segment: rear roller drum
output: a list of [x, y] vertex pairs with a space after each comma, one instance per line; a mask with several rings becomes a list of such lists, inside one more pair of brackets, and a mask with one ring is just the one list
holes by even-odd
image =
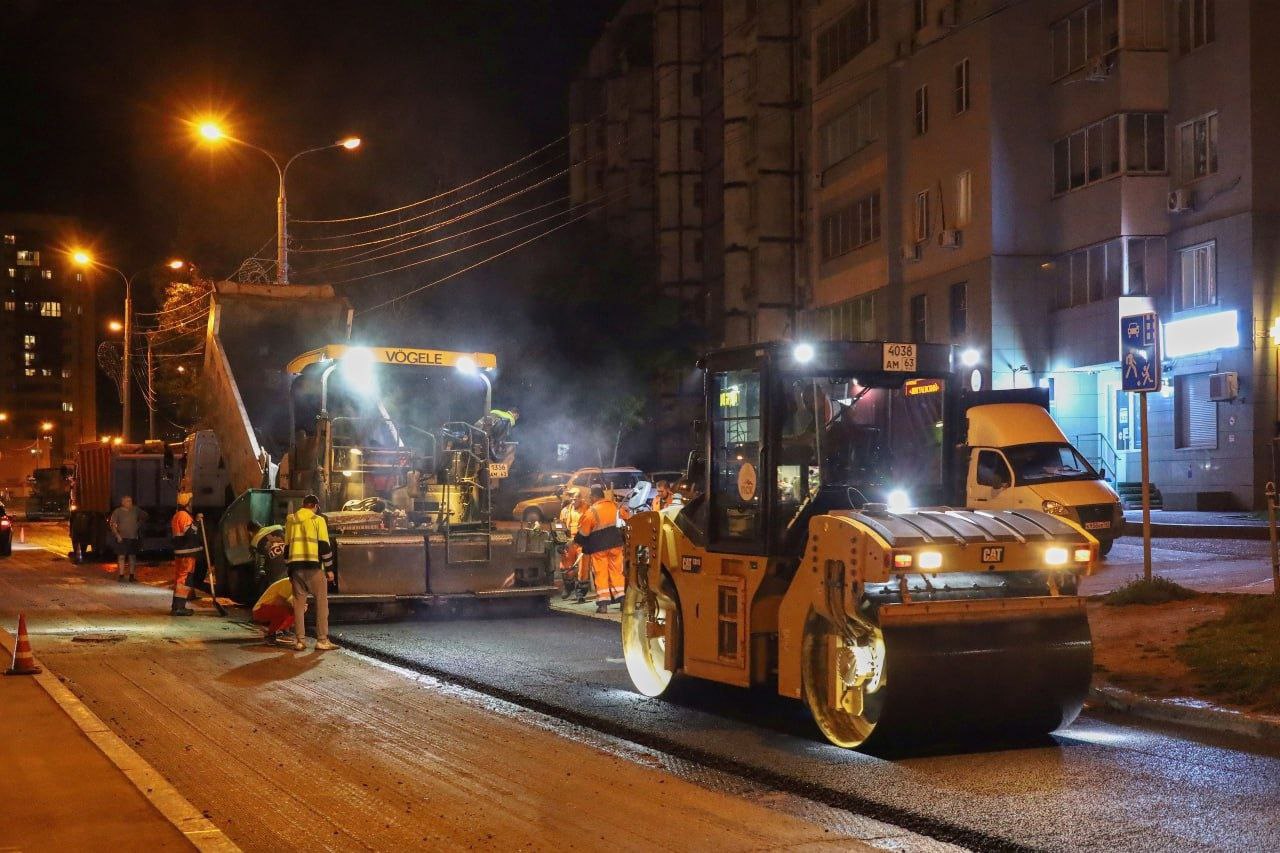
[[624, 659], [633, 684], [644, 695], [654, 697], [663, 695], [670, 687], [680, 660], [681, 619], [679, 606], [671, 582], [664, 577], [660, 588], [650, 597], [634, 583], [627, 585], [622, 612], [622, 634]]

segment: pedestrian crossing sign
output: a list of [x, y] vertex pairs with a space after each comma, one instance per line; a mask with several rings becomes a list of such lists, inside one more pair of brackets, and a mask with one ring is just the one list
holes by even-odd
[[1122, 385], [1123, 391], [1144, 393], [1159, 390], [1161, 385], [1159, 326], [1158, 316], [1152, 312], [1122, 317], [1120, 323], [1120, 344]]

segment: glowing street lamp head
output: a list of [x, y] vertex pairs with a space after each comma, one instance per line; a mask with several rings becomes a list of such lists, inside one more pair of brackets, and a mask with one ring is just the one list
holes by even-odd
[[182, 270], [186, 265], [185, 261], [178, 259], [174, 259], [165, 264], [172, 270]]
[[90, 266], [93, 262], [93, 258], [87, 251], [78, 249], [72, 252], [72, 258], [75, 264], [82, 267]]
[[0, 422], [6, 422], [9, 417], [8, 413], [4, 412], [0, 412]]
[[793, 350], [793, 356], [796, 362], [803, 364], [807, 364], [813, 360], [815, 353], [813, 345], [809, 343], [798, 343]]
[[338, 144], [342, 147], [348, 150], [353, 150], [360, 147], [362, 140], [358, 137], [349, 137], [342, 140], [340, 140]]
[[40, 428], [42, 432], [51, 432], [54, 428], [54, 423], [50, 421], [45, 421], [41, 423]]
[[478, 374], [478, 367], [476, 361], [470, 356], [461, 356], [457, 361], [455, 365], [456, 369], [462, 374], [470, 376]]
[[205, 139], [209, 141], [216, 141], [221, 140], [224, 136], [222, 129], [215, 123], [207, 121], [201, 123], [198, 127], [199, 134]]
[[109, 331], [114, 332], [121, 332], [123, 329], [123, 325], [120, 321], [116, 320], [112, 320], [108, 322], [108, 327]]
[[981, 358], [981, 354], [977, 349], [971, 348], [966, 348], [961, 354], [960, 358], [963, 365], [967, 367], [973, 367], [977, 365]]

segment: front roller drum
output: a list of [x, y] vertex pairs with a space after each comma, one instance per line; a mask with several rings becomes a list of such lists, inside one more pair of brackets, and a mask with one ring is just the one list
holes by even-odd
[[669, 690], [680, 663], [681, 618], [679, 605], [672, 583], [664, 577], [661, 586], [650, 595], [633, 583], [627, 585], [622, 611], [622, 640], [624, 661], [632, 681], [639, 692], [648, 697], [661, 696]]
[[888, 626], [874, 631], [883, 641], [882, 671], [866, 678], [866, 654], [850, 654], [848, 641], [825, 619], [814, 616], [807, 627], [802, 653], [804, 697], [821, 731], [833, 744], [853, 748], [866, 742], [912, 744], [983, 737], [1005, 738], [1043, 735], [1070, 724], [1080, 712], [1092, 677], [1093, 655], [1087, 618], [1082, 611], [1039, 613], [1013, 619], [975, 620]]

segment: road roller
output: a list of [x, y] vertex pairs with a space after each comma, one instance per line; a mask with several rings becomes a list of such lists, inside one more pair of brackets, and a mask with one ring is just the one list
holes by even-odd
[[686, 677], [769, 690], [805, 702], [823, 736], [840, 747], [939, 739], [1044, 734], [1071, 723], [1081, 710], [1092, 674], [1092, 639], [1077, 581], [1095, 568], [1099, 542], [1070, 519], [1031, 510], [986, 511], [963, 508], [964, 410], [950, 346], [924, 344], [831, 341], [762, 344], [713, 352], [704, 357], [705, 421], [699, 424], [701, 451], [689, 475], [701, 477], [702, 493], [684, 506], [637, 514], [629, 521], [625, 550], [627, 583], [622, 622], [624, 658], [634, 686], [646, 696], [661, 696]]

